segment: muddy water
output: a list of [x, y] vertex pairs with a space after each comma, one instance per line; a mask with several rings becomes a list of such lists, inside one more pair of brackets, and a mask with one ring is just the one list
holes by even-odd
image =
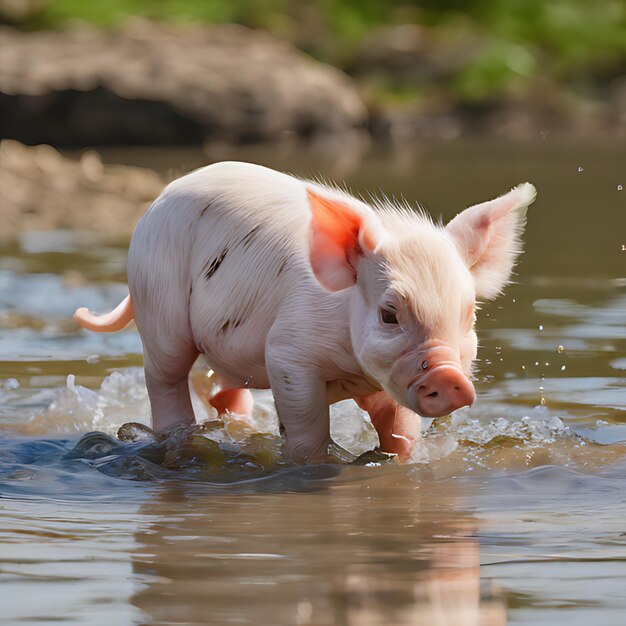
[[[626, 152], [621, 147], [553, 146], [548, 138], [533, 146], [451, 144], [392, 154], [349, 145], [306, 151], [254, 150], [216, 153], [110, 151], [108, 160], [147, 163], [173, 174], [215, 157], [253, 160], [302, 174], [345, 179], [355, 191], [375, 190], [420, 201], [434, 213], [450, 217], [465, 205], [496, 195], [527, 178], [537, 185], [540, 197], [529, 213], [526, 251], [514, 284], [500, 300], [484, 305], [479, 315], [480, 357], [476, 406], [430, 425], [411, 465], [401, 466], [374, 458], [367, 464], [293, 468], [282, 463], [275, 414], [268, 393], [259, 393], [253, 422], [216, 422], [201, 399], [209, 383], [200, 368], [194, 375], [197, 411], [206, 427], [159, 442], [137, 426], [118, 441], [116, 430], [126, 422], [148, 423], [149, 413], [141, 366], [140, 342], [134, 329], [107, 336], [78, 331], [68, 318], [79, 304], [103, 311], [124, 296], [126, 245], [97, 244], [74, 233], [25, 234], [19, 245], [0, 251], [0, 618], [2, 624], [297, 624], [561, 624], [622, 624], [626, 601], [626, 256], [626, 176]], [[359, 411], [348, 403], [333, 408], [334, 439], [355, 456], [375, 446], [376, 436]]]

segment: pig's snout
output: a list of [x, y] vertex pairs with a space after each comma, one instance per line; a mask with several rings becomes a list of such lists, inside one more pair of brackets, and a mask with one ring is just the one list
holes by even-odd
[[419, 414], [425, 417], [440, 417], [464, 406], [472, 405], [475, 400], [475, 391], [472, 383], [460, 368], [450, 349], [440, 346], [428, 351], [429, 355], [423, 354], [424, 359], [421, 363], [422, 373], [412, 380], [408, 390], [412, 400]]
[[475, 391], [471, 382], [460, 369], [450, 366], [440, 366], [432, 371], [430, 375], [418, 383], [414, 384], [411, 390], [419, 414], [425, 417], [440, 417], [464, 406], [473, 404], [475, 397]]

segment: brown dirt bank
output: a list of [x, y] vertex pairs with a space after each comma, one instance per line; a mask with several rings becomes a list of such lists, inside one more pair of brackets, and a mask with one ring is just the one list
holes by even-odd
[[65, 31], [24, 33], [12, 28], [0, 28], [0, 45], [3, 57], [0, 66], [0, 136], [32, 144], [45, 143], [62, 146], [129, 144], [196, 144], [215, 139], [237, 142], [276, 140], [286, 135], [305, 136], [340, 132], [367, 125], [367, 110], [354, 84], [340, 70], [316, 61], [270, 34], [235, 25], [197, 25], [173, 26], [145, 21], [133, 21], [118, 29], [103, 31], [79, 25]]
[[78, 24], [63, 31], [24, 32], [10, 28], [0, 28], [0, 137], [13, 138], [32, 145], [46, 143], [62, 147], [103, 145], [199, 145], [216, 140], [234, 144], [347, 134], [355, 129], [367, 129], [374, 138], [396, 144], [463, 137], [493, 137], [533, 142], [548, 135], [564, 137], [626, 137], [626, 76], [609, 79], [594, 99], [576, 98], [571, 90], [552, 82], [528, 81], [522, 90], [478, 102], [461, 101], [448, 89], [454, 73], [466, 60], [476, 42], [452, 44], [424, 27], [406, 25], [382, 29], [365, 40], [347, 69], [352, 77], [315, 60], [268, 33], [235, 25], [168, 25], [138, 19], [116, 29], [104, 31]]

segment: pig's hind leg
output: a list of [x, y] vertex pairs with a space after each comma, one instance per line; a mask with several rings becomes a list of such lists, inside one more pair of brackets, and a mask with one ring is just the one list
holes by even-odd
[[135, 320], [143, 343], [146, 383], [151, 405], [153, 429], [163, 431], [177, 425], [189, 425], [195, 423], [189, 388], [188, 374], [199, 353], [190, 324], [189, 302], [192, 289], [189, 272], [190, 262], [190, 233], [194, 232], [198, 211], [184, 197], [162, 194], [135, 228], [129, 251], [127, 266], [130, 295], [134, 306]]
[[155, 431], [161, 432], [179, 424], [190, 425], [195, 423], [195, 417], [191, 401], [188, 378], [189, 372], [198, 354], [194, 346], [179, 346], [176, 352], [171, 350], [165, 351], [153, 342], [144, 340], [144, 366], [146, 381], [152, 412], [152, 424]]
[[210, 397], [209, 402], [217, 411], [221, 415], [227, 412], [240, 416], [251, 417], [253, 406], [253, 397], [251, 391], [245, 388], [239, 388], [229, 385], [226, 378], [217, 377], [221, 387], [220, 391]]
[[382, 451], [398, 455], [399, 460], [404, 462], [409, 460], [411, 452], [421, 437], [421, 417], [409, 409], [400, 405], [383, 391], [359, 397], [354, 399], [360, 407], [368, 413], [378, 434]]
[[145, 376], [152, 412], [152, 424], [155, 431], [161, 432], [179, 424], [190, 425], [195, 423], [195, 416], [192, 406], [189, 388], [188, 375], [199, 353], [192, 335], [188, 320], [189, 316], [184, 292], [176, 293], [173, 287], [162, 286], [155, 281], [150, 290], [136, 280], [131, 283], [131, 298], [135, 293], [135, 320], [143, 343]]

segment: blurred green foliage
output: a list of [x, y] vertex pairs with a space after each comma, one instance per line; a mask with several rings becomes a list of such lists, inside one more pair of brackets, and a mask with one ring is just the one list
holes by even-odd
[[[624, 73], [626, 69], [626, 0], [47, 0], [40, 11], [32, 15], [22, 26], [28, 28], [58, 27], [77, 19], [103, 26], [116, 25], [132, 15], [173, 22], [189, 21], [232, 22], [256, 28], [265, 28], [287, 39], [316, 57], [349, 70], [354, 59], [369, 34], [400, 24], [419, 24], [434, 34], [441, 47], [448, 41], [467, 41], [467, 55], [446, 79], [446, 90], [462, 101], [479, 102], [496, 96], [536, 88], [536, 80], [569, 87], [582, 92], [593, 90], [593, 85]], [[389, 93], [407, 94], [416, 91], [413, 86], [396, 82], [389, 83]]]

